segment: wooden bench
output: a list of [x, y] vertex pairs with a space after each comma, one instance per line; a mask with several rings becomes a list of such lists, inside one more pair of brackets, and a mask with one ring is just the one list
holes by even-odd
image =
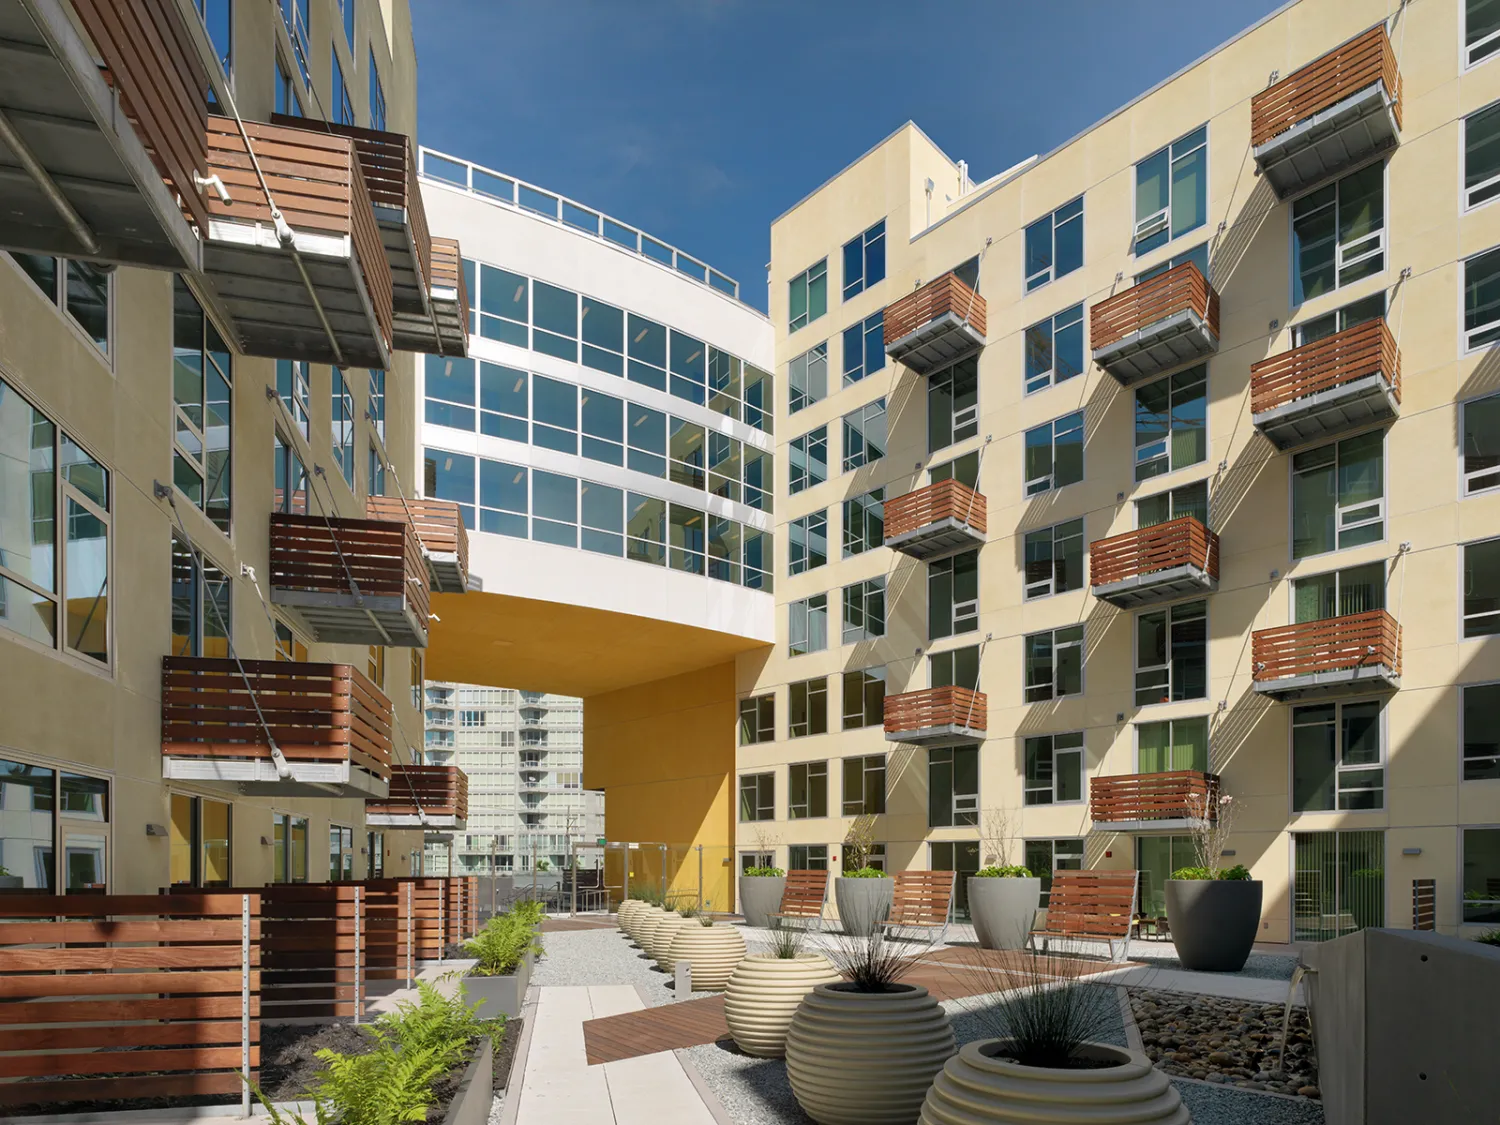
[[810, 927], [815, 921], [820, 929], [824, 918], [829, 873], [825, 870], [787, 870], [779, 911], [769, 914], [769, 918], [785, 921], [791, 920], [805, 922]]
[[934, 945], [942, 944], [952, 917], [953, 897], [956, 877], [954, 872], [913, 870], [897, 873], [894, 877], [893, 899], [889, 915], [882, 925], [896, 931], [909, 930], [935, 932]]
[[1047, 952], [1049, 939], [1091, 940], [1108, 942], [1112, 960], [1125, 960], [1135, 912], [1138, 871], [1059, 870], [1053, 872], [1045, 927], [1032, 929], [1029, 940], [1034, 947], [1037, 938], [1041, 937], [1043, 954]]

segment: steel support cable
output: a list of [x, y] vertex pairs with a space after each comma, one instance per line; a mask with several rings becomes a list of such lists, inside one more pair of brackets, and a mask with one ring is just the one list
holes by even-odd
[[990, 640], [988, 633], [981, 642], [976, 659], [976, 679], [972, 689], [973, 695], [969, 701], [966, 713], [964, 727], [970, 729], [974, 704], [978, 693], [983, 654]]

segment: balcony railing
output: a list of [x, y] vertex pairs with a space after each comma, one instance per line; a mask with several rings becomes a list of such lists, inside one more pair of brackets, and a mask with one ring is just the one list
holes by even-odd
[[318, 642], [401, 647], [426, 647], [429, 609], [426, 571], [416, 533], [410, 523], [276, 514], [271, 517], [270, 540], [271, 601], [294, 609]]
[[1219, 537], [1194, 517], [1188, 516], [1094, 542], [1090, 547], [1090, 573], [1092, 593], [1096, 597], [1127, 609], [1218, 589]]
[[430, 586], [434, 592], [465, 593], [468, 587], [468, 536], [458, 504], [450, 501], [432, 499], [391, 497], [371, 497], [367, 499], [366, 514], [369, 519], [385, 521], [409, 521], [416, 532], [423, 552]]
[[921, 374], [926, 374], [982, 346], [986, 336], [986, 300], [950, 271], [889, 305], [884, 312], [884, 342], [887, 355]]
[[1256, 163], [1281, 199], [1337, 175], [1398, 143], [1402, 116], [1402, 80], [1384, 22], [1337, 47], [1251, 98], [1251, 141]]
[[[209, 171], [222, 179], [231, 201], [211, 196], [203, 266], [219, 308], [231, 323], [245, 354], [347, 366], [387, 368], [392, 347], [393, 282], [373, 204], [351, 139], [314, 128], [244, 122], [249, 147], [235, 120], [210, 116], [207, 129]], [[281, 212], [293, 244], [283, 246], [270, 210], [272, 201]], [[252, 148], [270, 193], [270, 200], [251, 159]]]
[[1401, 627], [1387, 610], [1376, 610], [1256, 631], [1251, 635], [1254, 689], [1277, 698], [1287, 699], [1373, 689], [1393, 690], [1400, 687], [1401, 663]]
[[931, 747], [978, 743], [984, 740], [987, 727], [987, 698], [984, 693], [957, 686], [946, 686], [886, 696], [884, 703], [884, 726], [887, 740]]
[[385, 797], [391, 772], [391, 703], [363, 674], [350, 665], [206, 658], [166, 657], [163, 662], [162, 705], [163, 778], [231, 784], [242, 792], [294, 796]]
[[1090, 814], [1094, 831], [1131, 832], [1189, 831], [1217, 820], [1220, 780], [1215, 774], [1187, 770], [1093, 778], [1090, 784]]
[[1261, 361], [1251, 366], [1253, 424], [1282, 450], [1397, 417], [1401, 395], [1399, 350], [1385, 320], [1373, 320]]
[[397, 765], [392, 768], [388, 797], [366, 800], [366, 822], [376, 827], [415, 827], [462, 830], [466, 827], [469, 787], [467, 775], [455, 766], [433, 765]]
[[884, 546], [920, 560], [933, 561], [982, 544], [986, 535], [986, 501], [984, 496], [955, 479], [947, 479], [887, 501], [884, 508]]
[[1209, 356], [1219, 349], [1219, 296], [1195, 263], [1185, 262], [1093, 306], [1089, 317], [1093, 359], [1126, 386], [1173, 368]]
[[433, 271], [430, 294], [441, 340], [441, 354], [462, 356], [467, 354], [469, 304], [459, 242], [453, 239], [433, 237], [432, 241]]

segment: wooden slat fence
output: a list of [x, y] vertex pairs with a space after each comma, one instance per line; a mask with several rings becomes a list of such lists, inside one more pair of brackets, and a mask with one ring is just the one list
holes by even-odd
[[1218, 579], [1219, 537], [1194, 517], [1189, 516], [1093, 542], [1090, 546], [1090, 581], [1093, 586], [1104, 586], [1130, 578], [1189, 565], [1199, 566], [1213, 579]]
[[946, 314], [952, 313], [968, 323], [982, 336], [987, 334], [987, 308], [985, 300], [950, 271], [887, 306], [884, 316], [884, 343], [888, 347], [924, 325]]
[[1252, 413], [1261, 413], [1286, 404], [1377, 373], [1385, 376], [1397, 401], [1401, 397], [1399, 349], [1385, 320], [1372, 320], [1251, 365]]
[[359, 1019], [363, 1016], [368, 953], [365, 940], [368, 926], [364, 886], [359, 881], [298, 884], [273, 884], [260, 889], [262, 905], [262, 989], [263, 1019], [268, 1022], [297, 1019]]
[[435, 288], [454, 288], [458, 294], [457, 306], [461, 317], [467, 322], [469, 303], [459, 241], [455, 239], [436, 237], [431, 239], [433, 259], [431, 285]]
[[1394, 101], [1392, 110], [1399, 129], [1402, 118], [1402, 81], [1386, 28], [1383, 22], [1327, 53], [1251, 98], [1251, 145], [1258, 147], [1301, 122], [1378, 81], [1383, 81], [1387, 93]]
[[1431, 931], [1436, 930], [1436, 880], [1432, 878], [1419, 878], [1412, 881], [1412, 905], [1413, 929]]
[[1362, 667], [1385, 666], [1396, 676], [1401, 675], [1401, 627], [1387, 610], [1374, 610], [1361, 613], [1256, 631], [1252, 635], [1253, 679], [1259, 682], [1332, 671], [1346, 671]]
[[447, 932], [447, 893], [444, 879], [439, 877], [398, 877], [389, 879], [365, 880], [366, 885], [374, 891], [395, 892], [398, 927], [397, 953], [404, 959], [403, 943], [409, 944], [413, 961], [439, 960], [442, 956]]
[[262, 920], [259, 893], [196, 893], [159, 895], [0, 895], [0, 1104], [6, 1117], [25, 1106], [48, 1112], [68, 1103], [143, 1097], [210, 1096], [247, 1105], [241, 1075], [254, 1079], [259, 1065]]
[[1194, 262], [1185, 262], [1161, 274], [1135, 285], [1112, 297], [1093, 306], [1090, 312], [1090, 346], [1096, 350], [1109, 346], [1143, 329], [1184, 311], [1193, 311], [1204, 321], [1216, 338], [1219, 334], [1219, 296]]
[[466, 820], [468, 808], [468, 777], [462, 770], [454, 766], [397, 765], [392, 767], [388, 798], [366, 800], [366, 815], [415, 816], [420, 812]]
[[987, 697], [984, 693], [957, 686], [933, 688], [886, 696], [884, 703], [884, 727], [887, 734], [912, 732], [948, 724], [953, 724], [982, 731], [987, 729]]
[[405, 520], [377, 520], [274, 513], [271, 518], [270, 543], [270, 585], [278, 588], [352, 595], [351, 575], [363, 595], [404, 597], [423, 622], [428, 618], [430, 598], [426, 571], [416, 530]]
[[415, 530], [421, 545], [431, 552], [456, 555], [462, 572], [467, 576], [469, 546], [467, 532], [459, 507], [456, 502], [426, 498], [411, 498], [372, 496], [367, 499], [366, 514], [370, 520], [393, 522], [409, 521]]
[[987, 530], [986, 497], [955, 479], [949, 478], [886, 501], [884, 509], [884, 533], [886, 538], [896, 538], [950, 517], [982, 534]]
[[460, 944], [474, 935], [478, 928], [478, 876], [452, 876], [444, 879], [447, 896], [446, 920], [448, 928], [447, 941], [451, 944]]
[[1195, 771], [1169, 771], [1165, 772], [1092, 778], [1090, 785], [1090, 817], [1095, 825], [1146, 820], [1202, 818], [1206, 812], [1209, 820], [1217, 819], [1220, 780], [1217, 775]]

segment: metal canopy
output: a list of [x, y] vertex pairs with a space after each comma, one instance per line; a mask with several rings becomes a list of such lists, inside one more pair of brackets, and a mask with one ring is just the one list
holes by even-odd
[[945, 312], [886, 346], [886, 353], [890, 359], [901, 362], [919, 374], [926, 374], [958, 359], [985, 345], [985, 336], [967, 321], [952, 312]]
[[901, 731], [887, 731], [885, 737], [888, 742], [906, 743], [928, 748], [935, 748], [983, 743], [987, 732], [956, 723], [945, 723], [923, 728]]
[[1210, 823], [1201, 818], [1189, 817], [1168, 818], [1116, 821], [1091, 821], [1092, 831], [1125, 834], [1186, 834], [1195, 832], [1205, 827]]
[[464, 569], [456, 552], [433, 552], [423, 550], [431, 588], [434, 592], [466, 594], [468, 585]]
[[936, 561], [981, 545], [985, 542], [985, 535], [957, 518], [945, 517], [898, 536], [884, 538], [884, 546], [920, 561]]
[[1189, 564], [1128, 577], [1112, 583], [1092, 587], [1091, 591], [1094, 597], [1125, 609], [1132, 609], [1181, 598], [1215, 592], [1219, 581], [1197, 565]]
[[405, 814], [366, 810], [365, 818], [368, 826], [375, 827], [402, 828], [425, 828], [431, 830], [464, 830], [467, 825], [466, 819], [451, 813], [426, 813], [425, 820], [415, 813]]
[[427, 622], [404, 597], [395, 595], [349, 594], [324, 591], [290, 589], [272, 586], [271, 602], [292, 609], [317, 642], [407, 648], [426, 648], [428, 643]]
[[1399, 127], [1392, 109], [1392, 101], [1383, 81], [1378, 81], [1288, 129], [1253, 150], [1254, 161], [1281, 200], [1335, 176], [1394, 146], [1399, 142]]
[[1384, 373], [1378, 372], [1252, 415], [1253, 424], [1281, 451], [1395, 418], [1399, 415], [1399, 403]]
[[384, 798], [389, 794], [389, 783], [372, 773], [348, 762], [321, 762], [288, 760], [291, 777], [282, 780], [269, 756], [255, 759], [217, 759], [178, 757], [164, 754], [162, 758], [163, 779], [227, 785], [244, 795], [297, 797]]
[[1259, 693], [1283, 701], [1290, 701], [1311, 698], [1331, 698], [1371, 691], [1396, 691], [1401, 687], [1401, 678], [1386, 665], [1378, 664], [1353, 668], [1282, 677], [1276, 679], [1254, 682], [1254, 688]]
[[1127, 386], [1213, 354], [1218, 350], [1218, 337], [1195, 310], [1183, 310], [1146, 326], [1107, 346], [1093, 350], [1092, 358], [1123, 385]]

